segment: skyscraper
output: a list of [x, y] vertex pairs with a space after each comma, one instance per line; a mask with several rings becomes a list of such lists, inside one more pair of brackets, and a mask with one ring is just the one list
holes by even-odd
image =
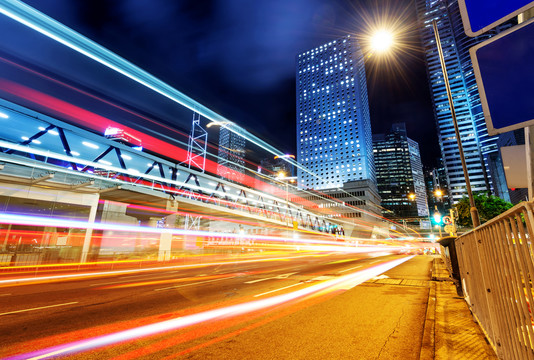
[[436, 20], [444, 55], [458, 122], [459, 129], [471, 184], [473, 191], [489, 191], [493, 188], [489, 170], [489, 164], [490, 156], [498, 151], [496, 143], [497, 139], [488, 135], [469, 52], [470, 47], [490, 37], [492, 33], [485, 34], [474, 38], [467, 37], [464, 32], [457, 0], [416, 0], [417, 14], [420, 26], [422, 43], [427, 63], [427, 73], [429, 79], [440, 148], [449, 186], [450, 196], [455, 203], [463, 196], [467, 194], [465, 178], [463, 172], [460, 158], [437, 49], [434, 36], [432, 21]]
[[[382, 200], [381, 205], [386, 209], [391, 210], [396, 217], [406, 217], [425, 216], [429, 215], [423, 169], [418, 143], [407, 137], [405, 123], [392, 124], [390, 131], [384, 134], [373, 134], [374, 161], [375, 161], [378, 191]], [[410, 193], [416, 196], [410, 198]]]
[[297, 160], [317, 176], [299, 169], [297, 174], [299, 187], [305, 189], [309, 188], [318, 190], [340, 188], [347, 182], [367, 179], [376, 184], [372, 147], [372, 141], [366, 79], [363, 54], [356, 40], [348, 36], [335, 40], [300, 54], [297, 59]]
[[223, 127], [220, 128], [219, 137], [218, 160], [217, 175], [218, 175], [225, 179], [239, 183], [243, 182], [245, 171], [245, 146], [246, 142], [244, 137], [234, 133]]

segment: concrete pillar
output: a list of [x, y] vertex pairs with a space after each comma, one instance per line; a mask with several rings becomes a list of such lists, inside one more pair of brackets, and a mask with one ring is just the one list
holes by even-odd
[[92, 235], [93, 231], [92, 226], [94, 224], [98, 207], [99, 194], [95, 194], [95, 196], [92, 202], [88, 219], [87, 221], [89, 225], [86, 230], [81, 254], [80, 263], [84, 263], [87, 262], [87, 258], [91, 243]]
[[[172, 243], [172, 234], [167, 232], [162, 232], [160, 235], [160, 239], [158, 255], [158, 261], [166, 261], [170, 260], [171, 255]], [[166, 210], [176, 212], [178, 209], [178, 202], [174, 200], [167, 200], [166, 206]], [[176, 215], [172, 214], [167, 216], [166, 217], [165, 228], [174, 228]]]
[[13, 224], [8, 224], [8, 229], [7, 227], [6, 234], [4, 240], [3, 245], [1, 249], [2, 251], [6, 251], [7, 249], [7, 245], [10, 232], [12, 225]]

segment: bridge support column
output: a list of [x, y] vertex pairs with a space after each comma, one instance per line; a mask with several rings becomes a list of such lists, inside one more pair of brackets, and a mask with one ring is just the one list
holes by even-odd
[[[162, 232], [160, 236], [159, 248], [158, 255], [158, 261], [167, 261], [171, 259], [172, 241], [173, 237], [171, 233]], [[172, 211], [176, 212], [178, 209], [178, 202], [174, 200], [167, 200], [166, 207], [166, 211]], [[176, 215], [172, 214], [166, 217], [165, 228], [174, 228]]]
[[91, 243], [92, 235], [93, 233], [92, 224], [94, 224], [98, 208], [99, 194], [95, 194], [91, 205], [89, 216], [87, 221], [89, 225], [85, 233], [80, 259], [80, 263], [86, 263]]

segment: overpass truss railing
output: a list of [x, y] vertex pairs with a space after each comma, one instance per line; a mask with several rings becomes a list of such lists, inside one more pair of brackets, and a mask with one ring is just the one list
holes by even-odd
[[0, 128], [0, 161], [5, 164], [0, 173], [16, 177], [26, 177], [32, 185], [41, 182], [63, 182], [67, 189], [85, 192], [104, 192], [108, 189], [124, 187], [129, 189], [154, 190], [171, 199], [184, 198], [200, 203], [211, 204], [245, 214], [251, 214], [293, 226], [294, 221], [298, 223], [299, 228], [326, 232], [330, 227], [326, 217], [287, 200], [287, 187], [273, 187], [280, 193], [274, 195], [236, 184], [208, 174], [200, 172], [134, 148], [33, 111], [1, 100], [0, 109], [10, 117]]

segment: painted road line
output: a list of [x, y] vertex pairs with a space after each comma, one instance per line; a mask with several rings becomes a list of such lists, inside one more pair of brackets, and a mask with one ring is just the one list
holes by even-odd
[[382, 261], [382, 259], [378, 259], [380, 260], [376, 260], [369, 263], [370, 264], [374, 264], [374, 263]]
[[364, 265], [360, 265], [347, 269], [340, 271], [338, 272], [342, 273], [345, 272], [359, 268], [360, 268]]
[[11, 293], [7, 293], [5, 294], [0, 294], [0, 297], [13, 295]]
[[263, 281], [274, 279], [286, 279], [290, 276], [294, 274], [296, 274], [296, 272], [292, 272], [292, 273], [283, 274], [273, 277], [266, 278], [253, 280], [245, 282], [245, 284], [251, 284]]
[[243, 283], [247, 284], [251, 284], [264, 281], [271, 279], [275, 279], [273, 278], [265, 278], [261, 279], [258, 279], [245, 282]]
[[254, 296], [254, 297], [258, 297], [269, 294], [275, 292], [283, 290], [294, 286], [301, 285], [302, 283], [298, 282], [300, 283], [298, 283], [284, 287], [273, 290], [263, 293], [255, 295]]
[[162, 288], [154, 289], [154, 291], [160, 291], [165, 290], [172, 289], [189, 286], [206, 283], [218, 281], [232, 279], [227, 277], [228, 278], [224, 278], [209, 280], [192, 283], [174, 286]]
[[3, 313], [0, 313], [0, 316], [24, 312], [37, 310], [55, 307], [64, 306], [73, 304], [77, 304], [79, 302], [68, 302], [70, 303], [65, 303], [52, 305], [40, 307], [33, 308], [20, 310]]

